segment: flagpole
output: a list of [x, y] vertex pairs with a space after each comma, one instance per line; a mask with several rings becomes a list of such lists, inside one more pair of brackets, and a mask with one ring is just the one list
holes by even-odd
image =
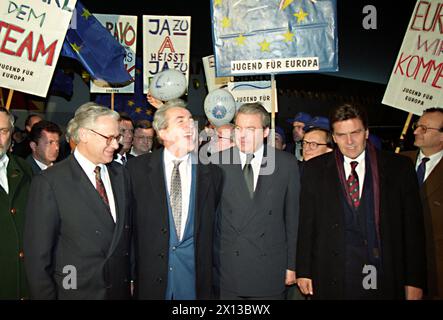
[[270, 136], [271, 142], [271, 146], [275, 148], [275, 113], [277, 100], [276, 93], [276, 85], [275, 76], [272, 72], [271, 77], [271, 138]]
[[9, 92], [6, 104], [6, 109], [9, 110], [10, 108], [10, 106], [11, 104], [14, 91], [13, 89], [10, 89]]
[[115, 93], [113, 91], [111, 94], [111, 110], [114, 110], [114, 101], [115, 95], [114, 97]]
[[413, 115], [413, 113], [409, 113], [407, 119], [403, 128], [403, 130], [400, 137], [399, 144], [396, 148], [395, 151], [395, 153], [399, 153], [402, 145], [410, 123]]

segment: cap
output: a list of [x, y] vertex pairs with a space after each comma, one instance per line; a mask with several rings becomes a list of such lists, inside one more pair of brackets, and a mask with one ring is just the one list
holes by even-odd
[[294, 118], [291, 118], [287, 119], [287, 122], [292, 124], [292, 123], [297, 121], [300, 122], [304, 123], [306, 125], [312, 118], [310, 114], [304, 112], [300, 112], [296, 114]]
[[283, 143], [286, 143], [286, 137], [284, 131], [281, 127], [277, 126], [275, 128], [275, 134], [276, 134], [280, 135], [283, 141]]
[[315, 128], [321, 129], [325, 130], [330, 131], [330, 124], [328, 118], [319, 116], [317, 116], [313, 118], [306, 124], [305, 123], [304, 131], [306, 132]]

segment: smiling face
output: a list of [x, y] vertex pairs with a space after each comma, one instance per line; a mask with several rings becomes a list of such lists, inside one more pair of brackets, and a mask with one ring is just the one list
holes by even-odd
[[191, 113], [186, 108], [174, 107], [167, 110], [165, 115], [167, 120], [167, 127], [158, 131], [159, 135], [165, 147], [173, 154], [177, 157], [181, 157], [192, 151], [196, 148], [196, 130]]
[[356, 118], [346, 120], [334, 122], [332, 126], [333, 130], [333, 138], [335, 142], [344, 156], [352, 159], [356, 159], [365, 149], [366, 145], [366, 140], [368, 139], [369, 131], [364, 129], [363, 123], [360, 119]]

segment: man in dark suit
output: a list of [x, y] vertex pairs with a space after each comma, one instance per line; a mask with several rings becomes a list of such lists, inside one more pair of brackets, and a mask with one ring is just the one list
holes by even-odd
[[216, 208], [220, 197], [221, 181], [221, 171], [215, 166], [198, 163], [194, 152], [197, 147], [196, 127], [191, 114], [180, 101], [169, 101], [155, 112], [153, 127], [165, 147], [129, 160], [128, 165], [133, 185], [134, 201], [134, 223], [136, 274], [135, 291], [138, 299], [177, 300], [207, 299], [211, 298], [213, 228]]
[[300, 218], [297, 254], [297, 281], [302, 293], [312, 295], [314, 299], [421, 299], [426, 277], [426, 264], [423, 219], [416, 177], [410, 161], [403, 156], [379, 151], [367, 141], [369, 135], [367, 118], [364, 110], [352, 105], [343, 105], [334, 109], [330, 118], [334, 141], [338, 144], [336, 150], [312, 159], [305, 164], [302, 179], [302, 189], [300, 199]]
[[26, 118], [25, 123], [25, 138], [19, 143], [14, 144], [12, 154], [16, 155], [25, 159], [32, 153], [32, 149], [30, 147], [30, 142], [29, 135], [32, 128], [35, 124], [43, 120], [41, 116], [36, 114], [31, 114]]
[[425, 299], [443, 299], [443, 108], [432, 108], [424, 111], [418, 122], [413, 125], [415, 140], [414, 144], [419, 148], [419, 152], [415, 151], [404, 152], [404, 154], [410, 157], [414, 162], [419, 180], [421, 200], [422, 200], [426, 234], [427, 272], [428, 276], [427, 291], [425, 294]]
[[30, 145], [32, 152], [25, 160], [30, 164], [34, 174], [46, 169], [54, 164], [59, 155], [60, 139], [62, 133], [58, 125], [50, 121], [42, 120], [33, 126], [29, 135]]
[[134, 157], [130, 152], [132, 146], [134, 134], [134, 127], [132, 119], [125, 113], [121, 111], [120, 115], [119, 126], [119, 130], [122, 138], [119, 144], [119, 148], [115, 151], [114, 156], [114, 161], [118, 162], [124, 166], [126, 166], [126, 164], [129, 159]]
[[121, 138], [118, 128], [119, 114], [101, 106], [91, 104], [75, 115], [71, 134], [77, 145], [73, 155], [35, 176], [32, 181], [26, 213], [24, 244], [26, 272], [29, 282], [32, 299], [126, 299], [130, 297], [130, 220], [130, 184], [129, 177], [122, 166], [113, 162], [113, 155]]
[[15, 300], [28, 298], [28, 293], [23, 261], [23, 234], [25, 215], [25, 208], [32, 176], [32, 171], [28, 164], [21, 158], [13, 155], [8, 152], [10, 148], [14, 122], [14, 117], [4, 108], [0, 106], [0, 300], [11, 299]]
[[297, 161], [291, 154], [264, 145], [263, 141], [269, 134], [270, 116], [260, 103], [249, 103], [241, 106], [235, 117], [235, 140], [236, 146], [211, 157], [214, 162], [218, 160], [219, 165], [223, 172], [224, 186], [217, 216], [215, 241], [214, 264], [215, 273], [214, 288], [220, 299], [284, 299], [285, 285], [293, 285], [296, 279], [295, 264], [299, 208], [299, 177]]

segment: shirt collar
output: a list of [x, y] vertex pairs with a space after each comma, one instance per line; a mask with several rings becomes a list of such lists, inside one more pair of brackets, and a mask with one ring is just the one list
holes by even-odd
[[164, 148], [164, 160], [166, 164], [172, 163], [172, 162], [176, 160], [181, 161], [187, 162], [190, 156], [190, 154], [188, 153], [182, 157], [180, 158], [178, 158], [171, 153], [167, 148]]
[[100, 166], [102, 170], [105, 166], [102, 164], [100, 164], [96, 165], [79, 152], [81, 151], [76, 148], [74, 152], [74, 156], [77, 160], [83, 169], [87, 174], [93, 174], [96, 167], [96, 166]]
[[351, 162], [354, 161], [358, 162], [360, 164], [363, 160], [364, 162], [365, 156], [365, 151], [366, 153], [365, 149], [357, 158], [353, 159], [350, 158], [343, 155], [344, 157], [344, 162], [348, 165], [350, 165]]
[[3, 168], [1, 167], [7, 168], [9, 162], [9, 158], [7, 154], [3, 154], [5, 155], [1, 158], [0, 159], [0, 168]]
[[430, 159], [431, 162], [438, 160], [436, 159], [441, 159], [443, 156], [443, 150], [440, 151], [430, 156], [425, 156], [422, 152], [421, 150], [420, 150], [417, 161], [419, 163], [421, 163], [422, 159], [426, 157]]
[[46, 170], [49, 166], [41, 162], [33, 157], [34, 160], [37, 164], [42, 170]]
[[[257, 160], [262, 158], [264, 150], [264, 146], [263, 144], [254, 152], [254, 156], [251, 162], [257, 161]], [[247, 154], [240, 151], [240, 148], [239, 151], [241, 162], [242, 164], [246, 163]]]

